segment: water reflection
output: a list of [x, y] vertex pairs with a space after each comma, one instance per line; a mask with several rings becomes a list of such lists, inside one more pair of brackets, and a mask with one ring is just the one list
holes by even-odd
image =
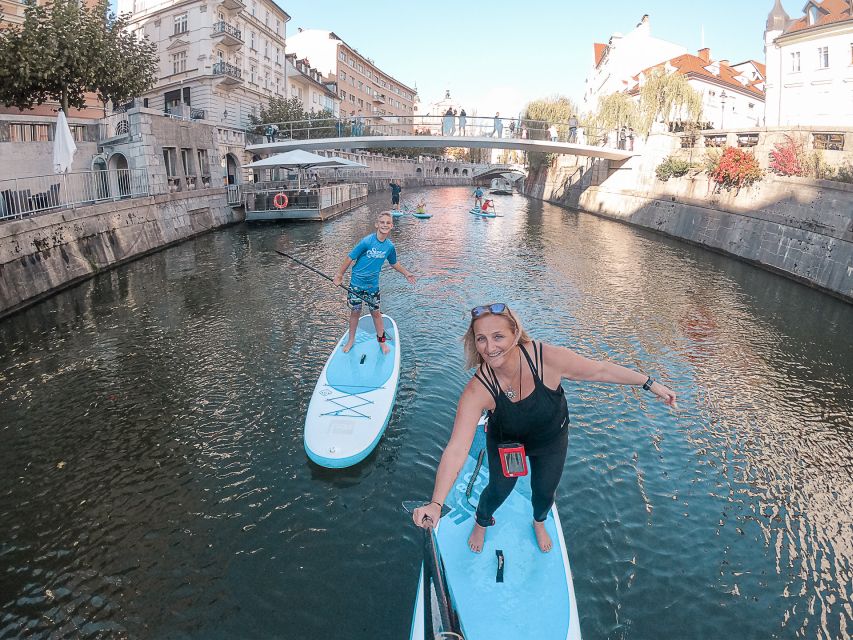
[[407, 633], [417, 572], [419, 537], [399, 511], [400, 501], [427, 495], [464, 381], [459, 340], [471, 305], [488, 301], [507, 301], [517, 306], [532, 335], [648, 371], [680, 390], [682, 411], [674, 415], [635, 389], [567, 383], [574, 432], [558, 502], [571, 555], [584, 635], [611, 638], [712, 637], [735, 623], [740, 637], [843, 637], [850, 632], [851, 613], [853, 356], [851, 307], [766, 272], [662, 237], [517, 196], [498, 199], [496, 220], [470, 217], [468, 189], [437, 188], [424, 192], [432, 220], [399, 219], [393, 236], [403, 263], [421, 276], [415, 289], [393, 271], [383, 274], [383, 303], [402, 329], [403, 371], [396, 407], [383, 441], [366, 461], [350, 470], [330, 471], [307, 462], [302, 445], [302, 420], [319, 370], [345, 326], [344, 296], [318, 278], [277, 256], [272, 249], [282, 247], [328, 273], [334, 271], [353, 244], [368, 231], [385, 198], [328, 224], [237, 226], [144, 258], [66, 291], [0, 324], [0, 550], [5, 569], [0, 586], [0, 637], [342, 637], [402, 637]]

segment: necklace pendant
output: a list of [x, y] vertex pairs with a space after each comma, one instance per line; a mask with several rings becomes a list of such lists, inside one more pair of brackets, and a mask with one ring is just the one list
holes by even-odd
[[514, 399], [516, 394], [512, 387], [508, 387], [508, 388], [505, 393], [506, 397], [510, 400]]

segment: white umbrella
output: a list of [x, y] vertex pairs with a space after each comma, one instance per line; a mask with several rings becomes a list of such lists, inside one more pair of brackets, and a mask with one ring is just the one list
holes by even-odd
[[330, 157], [327, 159], [334, 161], [335, 164], [327, 165], [328, 166], [336, 169], [341, 168], [341, 169], [348, 168], [369, 168], [368, 165], [347, 159], [338, 157]]
[[54, 140], [53, 155], [54, 173], [67, 173], [71, 167], [77, 148], [70, 130], [64, 111], [60, 110], [58, 115]]
[[299, 149], [277, 154], [242, 166], [245, 168], [273, 168], [278, 167], [303, 169], [321, 166], [335, 166], [337, 159], [333, 159], [322, 156]]

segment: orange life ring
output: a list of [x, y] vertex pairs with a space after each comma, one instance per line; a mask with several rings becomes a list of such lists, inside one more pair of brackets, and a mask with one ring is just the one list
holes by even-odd
[[278, 209], [283, 209], [287, 207], [289, 202], [287, 195], [283, 191], [274, 196], [273, 201], [273, 205]]

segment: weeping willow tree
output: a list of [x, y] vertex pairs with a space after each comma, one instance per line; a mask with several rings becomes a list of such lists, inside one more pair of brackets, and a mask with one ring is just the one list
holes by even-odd
[[569, 98], [558, 94], [549, 98], [537, 99], [527, 104], [523, 112], [522, 121], [530, 129], [540, 129], [544, 131], [552, 124], [557, 124], [558, 130], [561, 136], [568, 135], [568, 122], [571, 116], [578, 114], [577, 105]]
[[702, 114], [702, 94], [690, 86], [686, 77], [679, 73], [666, 73], [662, 70], [655, 70], [640, 88], [639, 118], [635, 127], [644, 134], [648, 134], [655, 122], [664, 122], [668, 128], [671, 123], [678, 121], [693, 123], [698, 122]]
[[[545, 139], [546, 131], [552, 124], [556, 125], [561, 139], [566, 139], [568, 135], [568, 122], [572, 115], [577, 116], [578, 112], [577, 105], [569, 98], [559, 95], [533, 100], [526, 105], [522, 114], [521, 124], [528, 128], [530, 139]], [[532, 171], [536, 171], [552, 161], [552, 154], [546, 154], [538, 152], [529, 152], [528, 157], [528, 164]]]
[[626, 93], [614, 93], [599, 98], [598, 109], [591, 120], [592, 126], [587, 132], [587, 143], [593, 145], [600, 144], [609, 131], [614, 131], [623, 126], [632, 127], [639, 132], [648, 133], [639, 127], [640, 119], [636, 102]]

